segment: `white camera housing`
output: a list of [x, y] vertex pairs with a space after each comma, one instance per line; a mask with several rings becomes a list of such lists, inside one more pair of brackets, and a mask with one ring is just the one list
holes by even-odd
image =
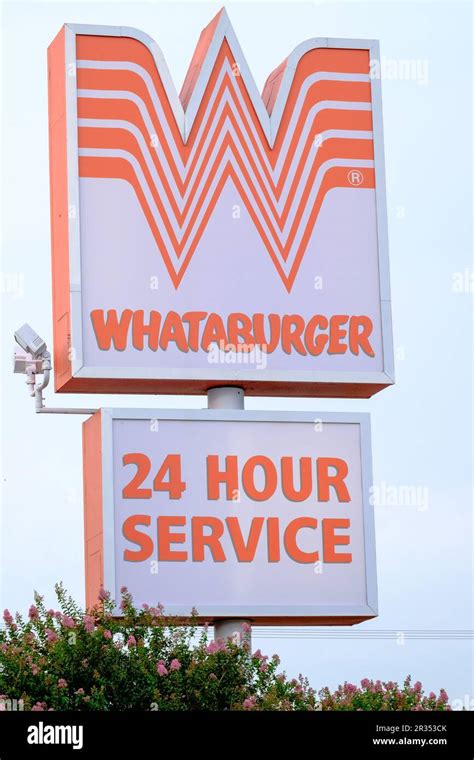
[[30, 354], [35, 359], [42, 356], [42, 354], [47, 350], [46, 342], [26, 323], [16, 331], [14, 335], [16, 341], [24, 351]]
[[15, 374], [25, 374], [28, 369], [32, 369], [35, 374], [43, 374], [43, 359], [39, 358], [34, 358], [22, 349], [16, 348], [13, 355], [13, 370]]

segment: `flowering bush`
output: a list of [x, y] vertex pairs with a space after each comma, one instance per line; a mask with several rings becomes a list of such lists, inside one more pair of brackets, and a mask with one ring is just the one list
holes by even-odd
[[350, 711], [359, 710], [370, 711], [445, 711], [451, 709], [448, 703], [448, 696], [445, 690], [441, 689], [438, 696], [432, 691], [427, 697], [423, 691], [422, 684], [418, 681], [411, 685], [411, 677], [407, 676], [402, 687], [392, 681], [385, 682], [362, 679], [360, 687], [347, 682], [342, 685], [333, 693], [326, 687], [319, 692], [321, 710]]
[[122, 619], [113, 619], [112, 612], [114, 605], [106, 591], [101, 592], [99, 605], [84, 614], [67, 594], [60, 584], [56, 589], [60, 611], [45, 608], [42, 597], [36, 595], [26, 622], [19, 614], [14, 617], [6, 609], [4, 613], [5, 628], [0, 631], [0, 706], [8, 700], [23, 700], [24, 709], [39, 710], [306, 710], [316, 710], [315, 694], [304, 677], [288, 680], [284, 673], [277, 673], [280, 658], [264, 656], [259, 650], [252, 653], [245, 641], [245, 626], [243, 632], [243, 643], [209, 640], [207, 628], [197, 629], [194, 610], [190, 625], [184, 626], [164, 617], [162, 605], [136, 610], [127, 589], [122, 589]]
[[185, 626], [165, 617], [163, 606], [135, 608], [130, 593], [123, 587], [121, 605], [123, 616], [119, 619], [113, 617], [114, 604], [106, 591], [101, 591], [100, 604], [84, 613], [66, 593], [61, 585], [56, 585], [59, 610], [47, 609], [41, 596], [37, 595], [26, 620], [4, 611], [5, 626], [0, 632], [0, 709], [5, 709], [8, 700], [22, 700], [23, 708], [29, 710], [227, 710], [440, 710], [449, 709], [446, 692], [425, 696], [418, 681], [412, 688], [409, 677], [401, 690], [396, 683], [363, 680], [360, 688], [346, 682], [333, 693], [326, 688], [319, 691], [319, 700], [304, 676], [289, 680], [284, 673], [278, 673], [279, 659], [277, 654], [270, 658], [258, 651], [252, 652], [245, 640], [246, 624], [242, 625], [242, 642], [209, 640], [207, 627], [199, 629], [196, 623], [198, 613], [193, 609], [190, 624]]

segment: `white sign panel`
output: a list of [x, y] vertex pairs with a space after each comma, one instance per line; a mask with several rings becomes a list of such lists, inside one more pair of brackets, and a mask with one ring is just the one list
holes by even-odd
[[263, 624], [293, 622], [330, 624], [355, 623], [377, 615], [375, 552], [372, 507], [368, 504], [371, 479], [369, 415], [226, 411], [102, 410], [84, 424], [87, 602], [92, 605], [102, 584], [118, 599], [122, 585], [127, 587], [138, 604], [162, 602], [167, 614], [187, 616], [195, 606], [201, 618], [244, 617]]
[[65, 26], [49, 48], [50, 130], [54, 325], [56, 390], [66, 392], [202, 393], [215, 384], [241, 384], [247, 394], [368, 397], [394, 382], [381, 105], [377, 41], [316, 38], [301, 43], [271, 75], [260, 95], [226, 13], [222, 10], [204, 31], [179, 97], [159, 47], [145, 33], [123, 27]]

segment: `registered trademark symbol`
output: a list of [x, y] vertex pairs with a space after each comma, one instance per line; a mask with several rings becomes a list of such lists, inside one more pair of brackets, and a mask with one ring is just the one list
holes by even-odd
[[361, 171], [357, 170], [352, 170], [348, 173], [347, 177], [350, 184], [356, 186], [361, 185], [363, 181], [363, 175]]

